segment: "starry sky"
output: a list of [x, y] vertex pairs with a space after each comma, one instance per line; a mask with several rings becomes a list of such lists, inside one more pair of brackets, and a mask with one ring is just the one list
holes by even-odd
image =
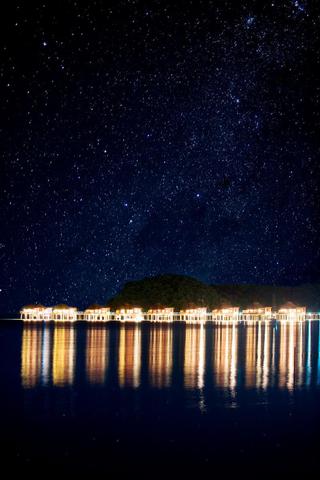
[[39, 302], [50, 305], [62, 301], [82, 307], [94, 301], [105, 302], [127, 281], [164, 273], [186, 274], [210, 283], [254, 283], [295, 284], [320, 281], [319, 207], [320, 85], [317, 69], [319, 65], [320, 6], [316, 1], [185, 1], [96, 0], [88, 2], [64, 0], [33, 2], [11, 0], [0, 20], [0, 141], [1, 148], [0, 232], [0, 312], [17, 311], [24, 303]]

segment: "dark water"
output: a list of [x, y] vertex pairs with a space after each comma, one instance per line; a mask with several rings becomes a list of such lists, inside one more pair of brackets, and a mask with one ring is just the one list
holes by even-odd
[[97, 475], [107, 478], [127, 477], [137, 474], [141, 477], [182, 478], [193, 472], [194, 478], [230, 478], [243, 473], [250, 478], [283, 472], [310, 474], [318, 471], [320, 376], [319, 322], [311, 322], [273, 326], [260, 325], [200, 326], [145, 324], [117, 324], [64, 326], [24, 325], [19, 322], [0, 322], [0, 371], [1, 393], [0, 404], [2, 468], [7, 463], [13, 472], [38, 474], [45, 477], [51, 474]]

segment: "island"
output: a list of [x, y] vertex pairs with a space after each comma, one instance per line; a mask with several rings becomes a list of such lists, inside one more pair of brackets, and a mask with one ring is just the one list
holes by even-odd
[[43, 305], [37, 302], [23, 307], [20, 312], [20, 318], [25, 321], [45, 321], [72, 322], [81, 320], [92, 322], [121, 321], [119, 322], [132, 321], [171, 322], [175, 321], [192, 322], [199, 322], [212, 321], [216, 322], [267, 321], [275, 320], [284, 321], [304, 321], [308, 319], [319, 319], [319, 305], [320, 285], [282, 286], [258, 285], [210, 285], [191, 277], [171, 274], [173, 275], [160, 275], [126, 283], [120, 292], [103, 305], [96, 303], [82, 310], [66, 304], [59, 304], [52, 307]]

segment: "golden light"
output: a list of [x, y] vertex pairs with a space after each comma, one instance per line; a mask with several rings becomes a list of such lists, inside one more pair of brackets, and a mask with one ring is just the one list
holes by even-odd
[[180, 320], [184, 321], [188, 323], [202, 322], [206, 320], [207, 316], [207, 308], [205, 307], [202, 307], [198, 308], [194, 308], [182, 310], [180, 310]]
[[110, 321], [111, 319], [111, 315], [110, 308], [108, 307], [90, 307], [85, 310], [83, 315], [83, 319], [92, 322], [99, 322]]
[[116, 310], [115, 315], [115, 319], [121, 322], [140, 322], [144, 320], [144, 316], [141, 308], [137, 307], [135, 308], [125, 308]]
[[218, 309], [214, 309], [212, 312], [212, 319], [213, 321], [224, 322], [235, 321], [239, 320], [239, 307], [235, 307], [230, 306]]
[[268, 306], [267, 307], [263, 306], [252, 306], [251, 308], [245, 309], [241, 311], [242, 320], [247, 321], [257, 321], [261, 320], [265, 321], [267, 320], [271, 320], [272, 316], [272, 307]]
[[71, 307], [64, 304], [60, 304], [54, 307], [48, 307], [41, 305], [30, 305], [23, 307], [20, 311], [20, 319], [26, 322], [41, 321], [74, 322], [79, 320], [83, 320], [91, 322], [105, 322], [113, 320], [121, 322], [141, 322], [145, 320], [152, 322], [164, 322], [183, 321], [189, 323], [201, 323], [209, 320], [220, 323], [244, 321], [246, 322], [269, 321], [273, 319], [280, 321], [292, 321], [319, 320], [319, 313], [306, 312], [306, 307], [300, 307], [291, 302], [288, 302], [277, 311], [272, 312], [272, 307], [268, 306], [263, 306], [257, 303], [248, 308], [242, 310], [237, 306], [226, 306], [208, 311], [206, 307], [202, 307], [183, 309], [179, 311], [175, 311], [173, 307], [154, 308], [150, 309], [145, 312], [139, 307], [119, 308], [115, 312], [111, 311], [109, 307], [95, 305], [90, 307], [83, 311], [78, 311], [76, 307]]
[[160, 322], [158, 321], [165, 322], [173, 322], [174, 316], [174, 308], [168, 307], [167, 308], [149, 309], [146, 316], [147, 320], [154, 322]]
[[280, 321], [304, 321], [306, 318], [306, 307], [300, 307], [291, 302], [288, 302], [280, 308], [277, 314], [277, 319]]

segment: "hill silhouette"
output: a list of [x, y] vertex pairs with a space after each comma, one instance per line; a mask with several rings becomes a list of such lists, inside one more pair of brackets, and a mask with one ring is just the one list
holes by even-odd
[[291, 287], [287, 286], [255, 285], [244, 284], [234, 285], [209, 285], [189, 276], [166, 274], [126, 283], [120, 292], [108, 301], [107, 305], [114, 309], [125, 306], [129, 307], [138, 306], [144, 309], [167, 307], [173, 307], [177, 310], [195, 307], [207, 307], [211, 309], [217, 308], [227, 304], [243, 308], [251, 306], [255, 301], [263, 305], [278, 308], [287, 301], [291, 301], [299, 305], [307, 306], [310, 310], [320, 310], [320, 284], [309, 284]]

